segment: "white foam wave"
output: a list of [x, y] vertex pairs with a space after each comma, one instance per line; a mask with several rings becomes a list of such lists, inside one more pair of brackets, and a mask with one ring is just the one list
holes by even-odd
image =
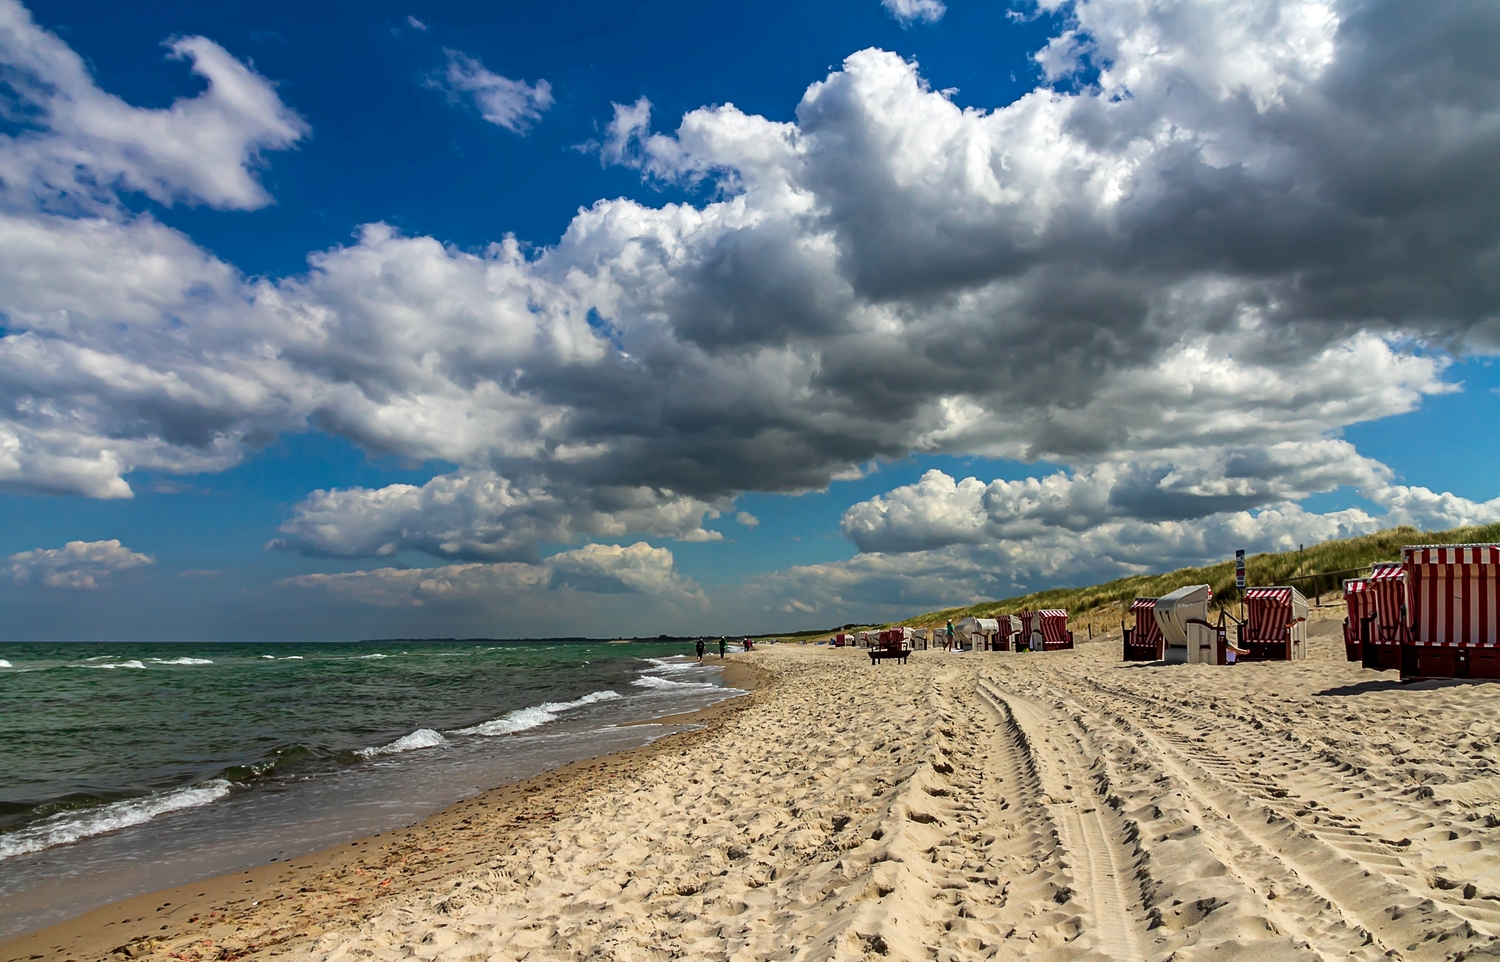
[[0, 860], [72, 843], [90, 837], [141, 824], [168, 813], [210, 804], [229, 794], [232, 783], [222, 779], [216, 779], [202, 784], [113, 803], [92, 810], [60, 813], [26, 828], [0, 836]]
[[279, 659], [278, 656], [266, 654], [259, 657], [265, 660], [304, 660], [303, 656], [281, 656]]
[[661, 690], [684, 690], [693, 689], [702, 690], [718, 688], [719, 686], [708, 683], [684, 681], [674, 681], [656, 676], [644, 676], [633, 681], [632, 684], [638, 687]]
[[262, 655], [261, 658], [268, 660], [275, 660], [277, 656], [271, 655]]
[[380, 653], [371, 654], [360, 656], [354, 656], [356, 660], [384, 659], [390, 657], [388, 655]]
[[161, 665], [179, 665], [183, 666], [192, 665], [210, 665], [214, 663], [212, 660], [208, 659], [188, 657], [181, 657], [173, 659], [167, 660], [155, 658], [149, 659], [150, 662]]
[[701, 670], [701, 666], [692, 658], [682, 655], [680, 660], [676, 659], [647, 658], [642, 660], [650, 662], [654, 667], [648, 670], [666, 673], [679, 673], [697, 670]]
[[419, 729], [385, 746], [360, 749], [355, 753], [366, 758], [388, 754], [394, 754], [409, 751], [437, 747], [447, 744], [447, 740], [439, 733], [430, 729]]
[[4, 659], [0, 659], [0, 668], [13, 668], [13, 665], [9, 661]]
[[532, 729], [556, 720], [558, 715], [564, 712], [591, 704], [620, 699], [621, 695], [611, 690], [604, 690], [591, 693], [569, 702], [551, 702], [512, 711], [499, 718], [457, 731], [453, 734], [467, 734], [489, 736], [509, 734]]
[[139, 661], [134, 659], [128, 661], [97, 664], [93, 664], [82, 666], [91, 668], [104, 669], [117, 669], [121, 668], [132, 669], [145, 669], [146, 665]]

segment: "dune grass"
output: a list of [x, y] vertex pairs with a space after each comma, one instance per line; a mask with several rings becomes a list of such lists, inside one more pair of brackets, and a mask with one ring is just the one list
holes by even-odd
[[[1081, 625], [1107, 626], [1135, 597], [1158, 597], [1186, 584], [1210, 584], [1217, 603], [1236, 602], [1234, 560], [1205, 567], [1185, 568], [1163, 574], [1134, 575], [1094, 586], [1050, 589], [1017, 597], [925, 613], [893, 624], [932, 626], [969, 616], [984, 617], [1048, 608], [1067, 609], [1076, 631]], [[1500, 523], [1426, 533], [1412, 527], [1398, 527], [1361, 537], [1308, 546], [1305, 550], [1247, 556], [1247, 584], [1251, 586], [1294, 584], [1310, 598], [1318, 593], [1337, 593], [1343, 578], [1358, 576], [1348, 570], [1367, 568], [1374, 562], [1399, 560], [1402, 547], [1411, 544], [1495, 543], [1500, 540]], [[1292, 581], [1298, 576], [1324, 575], [1316, 581]]]

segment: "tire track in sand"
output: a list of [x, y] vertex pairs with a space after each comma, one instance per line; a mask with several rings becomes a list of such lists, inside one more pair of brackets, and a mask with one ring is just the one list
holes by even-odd
[[[1161, 770], [1187, 789], [1185, 795], [1199, 811], [1206, 827], [1232, 843], [1219, 848], [1244, 877], [1282, 878], [1294, 898], [1310, 904], [1302, 916], [1309, 921], [1332, 916], [1344, 921], [1349, 935], [1360, 935], [1364, 943], [1396, 958], [1445, 959], [1450, 957], [1443, 944], [1451, 935], [1473, 935], [1472, 924], [1428, 898], [1418, 898], [1405, 887], [1359, 864], [1254, 797], [1218, 777], [1186, 751], [1183, 744], [1148, 727], [1144, 722], [1077, 691], [1071, 693], [1101, 720], [1113, 719], [1118, 727], [1135, 737]], [[1326, 957], [1344, 957], [1355, 954], [1335, 925], [1319, 933], [1307, 931], [1311, 943]]]
[[[1219, 738], [1238, 748], [1238, 760], [1213, 751], [1194, 739], [1159, 723], [1147, 727], [1220, 781], [1228, 783], [1370, 871], [1408, 890], [1415, 899], [1429, 899], [1489, 937], [1500, 936], [1500, 905], [1463, 897], [1463, 886], [1436, 887], [1430, 880], [1444, 873], [1443, 836], [1456, 840], [1475, 831], [1438, 803], [1425, 804], [1396, 795], [1398, 790], [1348, 772], [1305, 746], [1289, 746], [1277, 752], [1262, 730], [1255, 729], [1176, 704], [1164, 704], [1129, 689], [1085, 677], [1092, 694], [1109, 701], [1115, 710], [1145, 727], [1147, 718], [1171, 718], [1198, 729], [1216, 728]], [[1381, 836], [1371, 835], [1361, 824], [1378, 819]], [[1383, 836], [1408, 836], [1405, 844], [1391, 842]], [[1299, 797], [1285, 787], [1302, 781]], [[1413, 847], [1410, 839], [1424, 840]], [[1458, 844], [1474, 844], [1473, 838]], [[1256, 759], [1248, 768], [1245, 760]]]
[[1005, 727], [1023, 750], [1026, 767], [1034, 776], [1042, 794], [1037, 800], [1058, 830], [1059, 840], [1068, 858], [1073, 889], [1089, 918], [1084, 937], [1107, 958], [1121, 962], [1146, 959], [1147, 944], [1143, 899], [1135, 880], [1136, 856], [1126, 842], [1122, 820], [1106, 800], [1108, 781], [1095, 774], [1092, 763], [1084, 758], [1084, 733], [1071, 723], [1029, 700], [998, 691], [982, 679], [976, 684], [981, 695], [994, 706]]

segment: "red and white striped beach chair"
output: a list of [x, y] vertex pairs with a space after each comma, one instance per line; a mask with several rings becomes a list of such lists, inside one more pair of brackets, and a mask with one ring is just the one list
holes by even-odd
[[1123, 656], [1126, 661], [1156, 661], [1162, 658], [1161, 648], [1163, 637], [1159, 626], [1154, 615], [1155, 598], [1135, 598], [1129, 609], [1135, 619], [1134, 627], [1125, 629]]
[[1369, 579], [1346, 579], [1343, 583], [1344, 596], [1347, 612], [1343, 627], [1346, 652], [1346, 660], [1353, 662], [1363, 661], [1362, 639], [1370, 637], [1374, 633], [1375, 607], [1375, 594], [1370, 588]]
[[[1040, 650], [1040, 634], [1036, 624], [1035, 612], [1023, 611], [1015, 615], [1019, 625], [1019, 630], [1016, 643], [1016, 651]], [[1036, 645], [1033, 650], [1033, 634], [1036, 634]]]
[[1401, 670], [1403, 678], [1459, 677], [1500, 679], [1500, 590], [1500, 544], [1479, 545], [1408, 546], [1403, 549], [1403, 566], [1406, 580], [1410, 633], [1403, 648]]
[[1245, 593], [1246, 623], [1241, 627], [1239, 648], [1247, 652], [1241, 660], [1292, 660], [1305, 658], [1308, 606], [1305, 598], [1297, 589], [1287, 586], [1248, 588]]
[[1072, 632], [1067, 629], [1068, 613], [1063, 609], [1046, 609], [1036, 612], [1043, 641], [1043, 651], [1070, 649], [1074, 647]]
[[1362, 662], [1367, 667], [1378, 670], [1400, 669], [1403, 646], [1408, 641], [1407, 617], [1408, 607], [1405, 572], [1403, 563], [1377, 563], [1373, 568], [1369, 581], [1369, 589], [1373, 595], [1375, 618], [1370, 627], [1368, 646], [1362, 650]]
[[1021, 629], [1020, 619], [1014, 615], [998, 615], [995, 619], [998, 625], [998, 630], [994, 638], [994, 650], [1002, 651], [1020, 650], [1022, 646], [1019, 640]]

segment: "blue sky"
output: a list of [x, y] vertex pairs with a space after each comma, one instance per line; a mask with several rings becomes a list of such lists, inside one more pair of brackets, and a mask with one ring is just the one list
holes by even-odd
[[1493, 11], [1456, 5], [1403, 30], [1411, 4], [1283, 2], [1262, 19], [1237, 17], [1234, 0], [1191, 0], [1204, 16], [1161, 20], [1117, 0], [1027, 4], [857, 0], [717, 9], [679, 3], [415, 6], [6, 4], [0, 183], [0, 594], [6, 638], [276, 639], [781, 630], [877, 619], [1062, 583], [1077, 583], [1406, 524], [1435, 529], [1499, 519], [1500, 295], [1493, 268], [1500, 212], [1493, 134], [1500, 81], [1484, 53]]

